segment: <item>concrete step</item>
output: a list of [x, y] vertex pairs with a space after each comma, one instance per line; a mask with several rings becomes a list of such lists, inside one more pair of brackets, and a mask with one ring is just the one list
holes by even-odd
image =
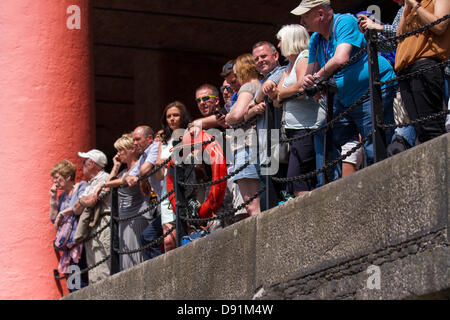
[[449, 178], [448, 159], [450, 134], [447, 134], [371, 166], [352, 175], [329, 184], [254, 217], [249, 218], [194, 242], [120, 273], [65, 297], [64, 299], [299, 299], [384, 299], [449, 298], [448, 262], [450, 257], [448, 236]]

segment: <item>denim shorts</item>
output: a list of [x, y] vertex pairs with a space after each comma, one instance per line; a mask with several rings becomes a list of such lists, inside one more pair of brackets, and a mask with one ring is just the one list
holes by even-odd
[[[333, 130], [333, 141], [339, 150], [346, 142], [359, 140], [358, 134], [360, 134], [363, 139], [372, 133], [372, 126], [371, 103], [370, 99], [365, 99], [362, 103], [347, 116], [335, 123]], [[394, 97], [396, 96], [397, 86], [391, 86], [383, 89], [382, 92], [382, 105], [384, 113], [384, 124], [394, 124], [393, 103]], [[364, 150], [365, 152], [367, 165], [370, 165], [374, 163], [373, 143], [372, 139], [370, 139], [364, 143]], [[344, 106], [340, 100], [335, 97], [334, 106], [334, 117], [336, 117], [342, 113], [345, 112], [348, 106]], [[385, 129], [386, 141], [386, 146], [391, 143], [394, 130], [392, 129]]]
[[247, 178], [248, 179], [259, 179], [259, 166], [257, 163], [257, 149], [246, 146], [247, 147], [236, 150], [234, 154], [234, 159], [233, 172], [240, 168], [250, 161], [251, 164], [237, 174], [230, 178], [231, 181], [236, 182], [241, 179]]

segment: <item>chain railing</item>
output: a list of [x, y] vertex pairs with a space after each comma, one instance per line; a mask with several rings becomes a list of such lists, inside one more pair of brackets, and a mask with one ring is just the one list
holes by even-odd
[[[384, 123], [381, 92], [381, 87], [385, 85], [394, 85], [399, 81], [418, 76], [422, 73], [437, 68], [442, 68], [449, 64], [449, 60], [422, 69], [405, 75], [398, 76], [383, 82], [379, 78], [377, 45], [379, 41], [376, 32], [369, 30], [366, 35], [367, 46], [360, 51], [326, 78], [320, 79], [314, 86], [296, 94], [288, 99], [297, 99], [307, 95], [311, 97], [318, 92], [324, 93], [327, 97], [327, 122], [318, 128], [298, 137], [279, 140], [279, 143], [290, 143], [303, 139], [312, 137], [324, 131], [325, 146], [323, 163], [322, 167], [296, 177], [283, 178], [271, 177], [272, 181], [279, 183], [286, 183], [309, 179], [320, 174], [327, 174], [342, 161], [349, 157], [371, 140], [374, 144], [375, 163], [386, 157], [386, 143], [384, 130], [417, 125], [443, 117], [450, 113], [447, 110], [422, 118], [399, 124], [388, 124]], [[141, 252], [158, 245], [175, 230], [177, 234], [177, 246], [181, 245], [181, 237], [187, 234], [187, 223], [203, 224], [233, 216], [239, 211], [243, 209], [265, 192], [268, 196], [270, 186], [264, 186], [250, 198], [231, 210], [205, 218], [200, 218], [187, 213], [189, 208], [184, 193], [188, 189], [208, 187], [225, 182], [246, 168], [250, 165], [250, 159], [232, 172], [216, 180], [197, 183], [180, 180], [180, 174], [183, 164], [175, 164], [171, 156], [159, 165], [154, 167], [148, 174], [138, 178], [138, 182], [149, 178], [161, 169], [173, 164], [174, 180], [174, 188], [164, 196], [150, 204], [148, 208], [131, 216], [125, 217], [120, 217], [118, 203], [117, 188], [112, 188], [111, 220], [109, 224], [103, 227], [87, 237], [84, 241], [90, 241], [99, 235], [109, 227], [111, 235], [111, 250], [110, 254], [93, 265], [81, 270], [79, 274], [85, 273], [106, 262], [110, 261], [111, 275], [120, 271], [119, 256]], [[173, 195], [175, 196], [176, 207], [172, 208], [176, 214], [176, 224], [155, 240], [140, 248], [124, 250], [119, 250], [118, 223], [129, 221], [142, 216], [146, 213], [156, 209], [161, 203]], [[331, 141], [332, 129], [337, 122], [347, 117], [366, 100], [371, 99], [372, 115], [372, 131], [364, 137], [350, 150], [336, 159], [332, 159]], [[362, 58], [364, 54], [368, 54], [369, 72], [369, 89], [354, 103], [347, 107], [345, 111], [333, 118], [333, 99], [336, 89], [332, 79], [335, 75]], [[407, 37], [423, 32], [436, 25], [450, 18], [449, 14], [440, 19], [410, 32], [383, 40], [384, 41], [401, 41]], [[187, 147], [193, 152], [195, 146], [205, 146], [215, 141], [215, 137], [189, 146], [174, 146], [173, 151]], [[255, 123], [257, 117], [254, 117], [233, 126], [233, 129], [244, 128]], [[330, 182], [332, 178], [326, 178], [325, 183]], [[66, 278], [69, 276], [59, 277], [55, 273], [55, 278]], [[222, 132], [222, 137], [226, 137], [226, 132]], [[266, 111], [266, 118], [270, 114]]]

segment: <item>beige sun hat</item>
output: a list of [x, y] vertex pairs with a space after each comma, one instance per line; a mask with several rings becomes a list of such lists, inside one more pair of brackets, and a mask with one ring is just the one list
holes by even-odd
[[329, 5], [330, 5], [330, 0], [303, 0], [295, 9], [291, 11], [292, 14], [297, 15], [302, 15], [309, 11], [309, 10], [318, 6]]

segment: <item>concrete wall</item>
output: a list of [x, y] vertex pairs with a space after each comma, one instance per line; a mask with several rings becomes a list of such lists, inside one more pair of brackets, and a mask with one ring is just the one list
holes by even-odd
[[[448, 156], [450, 135], [446, 135], [363, 170], [351, 176], [329, 184], [302, 197], [265, 212], [254, 218], [247, 219], [202, 239], [113, 276], [102, 282], [69, 295], [65, 299], [250, 299], [254, 297], [261, 299], [378, 299], [449, 298], [448, 262], [450, 257], [448, 243]], [[370, 276], [367, 271], [372, 264], [380, 268], [380, 289], [369, 289], [367, 284]]]

